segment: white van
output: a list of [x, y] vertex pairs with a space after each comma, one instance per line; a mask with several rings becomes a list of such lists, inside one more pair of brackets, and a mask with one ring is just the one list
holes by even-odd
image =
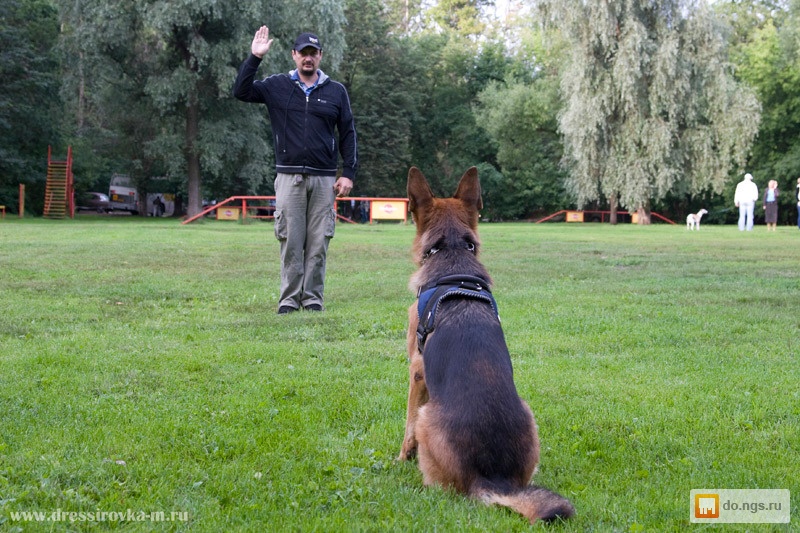
[[111, 204], [111, 209], [116, 210], [123, 210], [131, 212], [134, 216], [138, 214], [138, 200], [137, 191], [134, 183], [128, 175], [114, 174], [111, 179], [109, 189], [109, 196]]

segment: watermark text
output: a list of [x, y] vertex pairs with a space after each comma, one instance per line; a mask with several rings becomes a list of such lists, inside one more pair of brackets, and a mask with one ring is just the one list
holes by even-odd
[[786, 489], [695, 489], [690, 491], [690, 522], [695, 523], [790, 523], [790, 491]]
[[169, 512], [159, 511], [145, 511], [129, 509], [114, 511], [104, 511], [100, 510], [90, 511], [65, 511], [59, 508], [54, 511], [9, 511], [11, 522], [189, 522], [189, 511], [173, 511]]

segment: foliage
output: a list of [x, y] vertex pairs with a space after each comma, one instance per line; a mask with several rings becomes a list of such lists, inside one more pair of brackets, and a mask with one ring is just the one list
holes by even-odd
[[450, 194], [466, 168], [481, 162], [495, 163], [495, 152], [485, 130], [477, 124], [472, 108], [478, 93], [493, 80], [503, 79], [505, 64], [495, 47], [482, 47], [453, 32], [420, 34], [410, 43], [416, 71], [410, 75], [416, 83], [416, 112], [412, 117], [411, 161], [425, 173], [434, 192], [441, 195]]
[[[748, 168], [755, 178], [761, 189], [765, 189], [769, 179], [776, 179], [779, 183], [779, 189], [786, 193], [780, 196], [779, 222], [794, 223], [795, 203], [794, 192], [800, 171], [800, 61], [797, 56], [800, 49], [797, 37], [800, 26], [800, 3], [793, 1], [791, 9], [780, 9], [771, 2], [758, 2], [750, 6], [732, 3], [721, 6], [732, 20], [737, 38], [732, 44], [732, 56], [738, 65], [737, 76], [752, 87], [762, 104], [763, 108], [758, 138], [754, 145]], [[732, 185], [728, 196], [734, 195]]]
[[383, 0], [382, 2], [386, 8], [385, 14], [386, 20], [390, 27], [390, 35], [406, 36], [419, 31], [424, 27], [423, 10], [423, 0]]
[[61, 44], [64, 68], [62, 84], [65, 106], [65, 134], [68, 144], [73, 146], [77, 189], [108, 191], [109, 177], [115, 173], [129, 174], [139, 185], [142, 192], [148, 191], [149, 177], [164, 174], [166, 169], [146, 153], [146, 147], [162, 126], [153, 118], [158, 116], [157, 110], [145, 91], [148, 74], [155, 68], [154, 60], [156, 46], [151, 37], [143, 34], [142, 21], [134, 4], [85, 0], [63, 5]]
[[708, 189], [720, 193], [732, 169], [742, 165], [757, 129], [759, 106], [754, 96], [733, 79], [718, 21], [703, 4], [667, 0], [656, 2], [576, 2], [572, 0], [540, 1], [540, 10], [553, 16], [554, 22], [571, 42], [570, 58], [561, 83], [566, 102], [559, 119], [570, 171], [569, 185], [580, 207], [603, 196], [632, 210], [649, 210], [650, 201], [663, 198], [672, 191], [686, 191], [694, 195]]
[[488, 132], [497, 147], [497, 162], [503, 170], [504, 181], [496, 191], [483, 185], [487, 196], [487, 207], [493, 219], [517, 219], [538, 211], [558, 209], [564, 202], [563, 176], [558, 167], [561, 150], [560, 140], [558, 136], [554, 102], [558, 99], [556, 79], [540, 79], [530, 83], [492, 84], [479, 94], [480, 107], [477, 112], [478, 121]]
[[439, 28], [452, 30], [463, 36], [473, 36], [480, 35], [485, 29], [485, 24], [480, 15], [482, 6], [493, 3], [491, 0], [439, 0], [428, 10], [428, 14]]
[[[493, 81], [478, 94], [474, 111], [478, 122], [488, 134], [497, 150], [497, 166], [503, 170], [499, 180], [487, 180], [482, 176], [486, 214], [493, 220], [501, 219], [512, 220], [537, 214], [546, 214], [567, 207], [567, 196], [564, 187], [565, 176], [560, 164], [562, 145], [558, 131], [557, 114], [560, 102], [558, 93], [559, 73], [557, 66], [560, 52], [554, 43], [558, 40], [557, 34], [551, 33], [545, 37], [544, 31], [529, 31], [524, 34], [513, 59], [505, 70], [508, 76], [502, 81]], [[547, 47], [542, 44], [546, 39], [551, 43]]]
[[[64, 36], [80, 62], [79, 76], [70, 86], [86, 88], [88, 102], [77, 101], [75, 138], [113, 139], [112, 163], [137, 178], [140, 187], [147, 188], [148, 179], [156, 174], [183, 179], [191, 213], [199, 210], [201, 196], [269, 192], [271, 145], [265, 111], [236, 102], [229, 93], [239, 63], [247, 56], [252, 35], [259, 24], [270, 24], [276, 43], [264, 63], [267, 69], [289, 70], [289, 50], [296, 35], [312, 24], [326, 45], [326, 61], [334, 68], [341, 59], [343, 47], [342, 10], [338, 2], [309, 2], [292, 3], [254, 0], [248, 3], [193, 2], [190, 6], [161, 1], [109, 2], [102, 0], [87, 0], [65, 4], [65, 18], [73, 29]], [[274, 18], [265, 22], [260, 17], [265, 12]], [[313, 14], [298, 17], [307, 11]]]
[[404, 40], [390, 34], [383, 4], [377, 0], [352, 0], [347, 3], [346, 16], [348, 20], [347, 50], [338, 73], [349, 92], [357, 130], [359, 150], [359, 168], [355, 183], [355, 195], [405, 197], [404, 179], [410, 165], [411, 125], [415, 111], [416, 80], [407, 74], [414, 68]]
[[[58, 63], [55, 51], [58, 33], [57, 12], [48, 0], [4, 0], [0, 5], [0, 203], [11, 210], [18, 204], [18, 184], [25, 184], [28, 197], [32, 200], [43, 200], [48, 145], [53, 145], [57, 151], [61, 149], [58, 135], [60, 102], [59, 97]], [[29, 202], [25, 207], [35, 210], [40, 201]]]

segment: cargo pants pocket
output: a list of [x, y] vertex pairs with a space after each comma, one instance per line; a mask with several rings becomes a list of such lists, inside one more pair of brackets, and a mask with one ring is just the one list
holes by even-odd
[[275, 236], [277, 239], [282, 241], [287, 239], [287, 226], [283, 210], [276, 210], [274, 213], [274, 228]]
[[335, 208], [330, 210], [328, 219], [326, 222], [324, 230], [324, 236], [329, 239], [333, 237], [335, 232], [336, 222], [336, 212]]

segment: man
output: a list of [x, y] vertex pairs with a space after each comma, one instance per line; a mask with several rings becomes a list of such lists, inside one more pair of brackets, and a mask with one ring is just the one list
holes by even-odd
[[[233, 90], [234, 96], [242, 101], [266, 104], [271, 122], [277, 173], [276, 180], [275, 233], [280, 243], [281, 265], [281, 284], [278, 314], [284, 314], [300, 310], [322, 311], [327, 249], [336, 227], [335, 196], [346, 196], [352, 190], [357, 164], [357, 146], [354, 122], [347, 92], [343, 85], [330, 79], [319, 67], [323, 54], [320, 39], [312, 33], [303, 33], [297, 37], [291, 54], [297, 68], [287, 74], [277, 74], [254, 82], [256, 71], [272, 43], [266, 25], [257, 30], [251, 45], [251, 54], [241, 65]], [[337, 146], [343, 162], [341, 176], [337, 179]]]
[[755, 203], [758, 199], [758, 189], [753, 181], [753, 176], [747, 172], [742, 181], [738, 183], [735, 192], [734, 200], [735, 206], [739, 208], [739, 215], [738, 226], [740, 231], [752, 231], [754, 222], [753, 221]]

